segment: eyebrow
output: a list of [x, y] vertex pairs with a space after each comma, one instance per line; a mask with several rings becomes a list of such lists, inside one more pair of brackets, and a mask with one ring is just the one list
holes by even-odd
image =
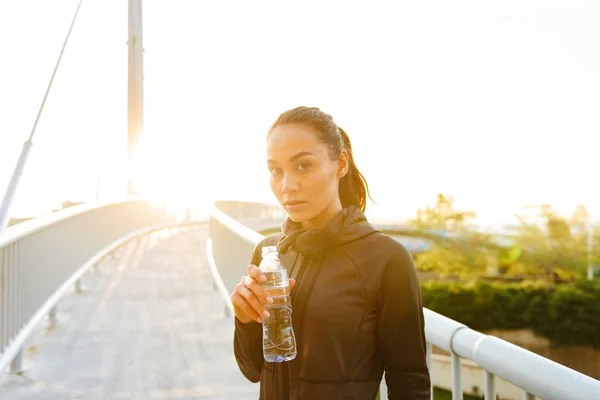
[[[306, 151], [302, 151], [290, 157], [289, 161], [292, 162], [302, 157], [310, 155], [313, 155], [313, 153]], [[277, 161], [270, 159], [269, 158], [268, 163], [277, 163]]]

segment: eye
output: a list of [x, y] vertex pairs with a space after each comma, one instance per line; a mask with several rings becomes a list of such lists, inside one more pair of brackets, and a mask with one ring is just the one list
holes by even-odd
[[311, 166], [310, 163], [304, 162], [298, 164], [297, 169], [301, 171], [307, 170]]
[[277, 167], [273, 167], [271, 168], [270, 169], [270, 173], [274, 176], [279, 174], [280, 172], [281, 174], [281, 169]]

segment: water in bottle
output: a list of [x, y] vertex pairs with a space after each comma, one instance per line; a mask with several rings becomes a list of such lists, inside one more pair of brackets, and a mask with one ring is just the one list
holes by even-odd
[[262, 261], [259, 267], [266, 277], [266, 281], [260, 283], [273, 300], [273, 303], [263, 303], [271, 316], [263, 319], [263, 349], [264, 359], [268, 362], [283, 362], [293, 360], [296, 356], [296, 345], [291, 316], [292, 312], [291, 307], [291, 300], [289, 292], [289, 281], [287, 271], [281, 263], [279, 259], [276, 246], [268, 246], [262, 248]]

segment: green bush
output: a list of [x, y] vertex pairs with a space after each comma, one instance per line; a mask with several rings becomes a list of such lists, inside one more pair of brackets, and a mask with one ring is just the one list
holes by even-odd
[[457, 282], [425, 281], [421, 285], [424, 306], [434, 311], [465, 324], [471, 328], [480, 331], [495, 329], [509, 330], [520, 329], [528, 329], [539, 335], [548, 338], [555, 345], [582, 345], [600, 348], [600, 284], [586, 281], [556, 285], [540, 281], [527, 281], [519, 283], [502, 283], [477, 280], [469, 282]]

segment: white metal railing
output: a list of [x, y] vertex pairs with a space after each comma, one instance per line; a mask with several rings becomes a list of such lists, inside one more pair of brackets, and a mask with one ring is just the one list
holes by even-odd
[[[424, 309], [426, 324], [427, 352], [427, 361], [431, 373], [433, 344], [451, 354], [452, 400], [458, 400], [463, 398], [461, 359], [471, 360], [484, 370], [484, 380], [483, 384], [485, 400], [496, 399], [496, 375], [522, 389], [523, 399], [528, 400], [536, 397], [547, 400], [600, 400], [600, 382], [590, 377], [498, 338], [475, 331], [464, 325], [428, 309]], [[272, 225], [279, 224], [281, 216], [272, 211], [265, 213], [259, 219], [251, 215], [257, 208], [257, 203], [249, 203], [245, 209], [244, 204], [227, 205], [223, 208], [218, 202], [210, 213], [210, 238], [207, 243], [207, 251], [215, 280], [229, 313], [233, 312], [229, 295], [245, 271], [253, 249], [263, 237], [238, 220], [251, 221], [267, 227], [269, 218], [276, 217]], [[387, 398], [384, 378], [380, 389], [381, 399]], [[227, 207], [235, 209], [235, 218], [228, 214]], [[432, 373], [432, 384], [435, 378]]]
[[70, 208], [39, 219], [27, 221], [4, 230], [0, 235], [0, 375], [10, 366], [10, 372], [19, 372], [22, 367], [23, 346], [35, 327], [47, 313], [52, 321], [56, 313], [56, 306], [61, 296], [73, 285], [80, 291], [80, 278], [108, 249], [118, 247], [123, 240], [129, 240], [139, 229], [175, 221], [176, 217], [163, 206], [139, 199], [132, 198], [121, 201], [99, 204], [86, 204]]

